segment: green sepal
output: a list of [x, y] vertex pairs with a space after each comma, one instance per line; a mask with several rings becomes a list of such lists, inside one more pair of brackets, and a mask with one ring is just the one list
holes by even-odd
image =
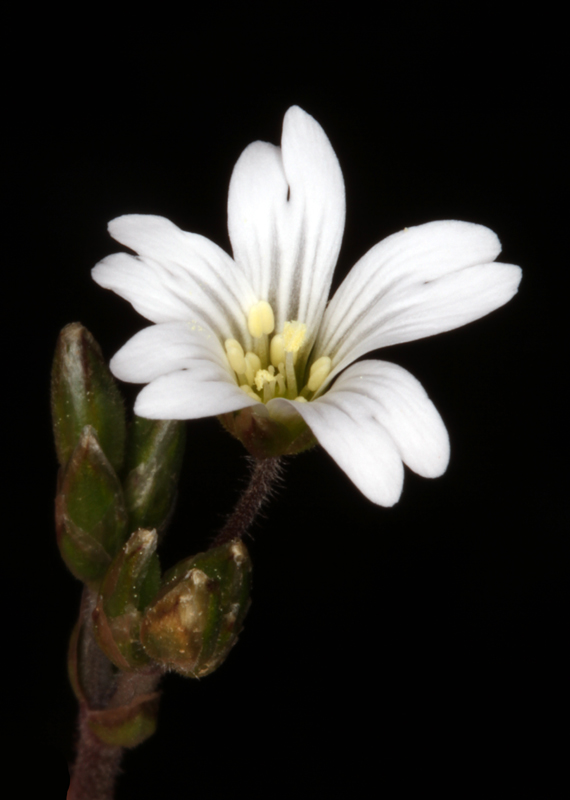
[[101, 584], [97, 605], [93, 613], [94, 634], [100, 647], [110, 660], [119, 668], [125, 670], [136, 669], [150, 662], [141, 645], [139, 636], [142, 613], [160, 589], [160, 566], [156, 552], [157, 540], [156, 532], [141, 529], [132, 534], [130, 538], [113, 560]]
[[148, 655], [155, 660], [187, 677], [203, 677], [218, 668], [236, 642], [250, 605], [251, 561], [245, 545], [239, 539], [184, 560], [166, 573], [160, 593], [146, 610], [141, 626], [141, 641]]
[[60, 465], [64, 467], [71, 455], [85, 426], [90, 425], [95, 429], [101, 446], [113, 468], [117, 471], [121, 470], [124, 459], [126, 429], [123, 399], [104, 360], [99, 346], [90, 332], [79, 323], [72, 323], [63, 328], [59, 336], [53, 361], [51, 384], [51, 402], [53, 426], [57, 454]]
[[128, 433], [126, 461], [126, 477], [123, 483], [130, 531], [138, 528], [155, 529], [160, 533], [165, 529], [174, 505], [184, 452], [186, 427], [184, 422], [165, 420], [149, 420], [135, 416]]
[[56, 499], [56, 525], [58, 546], [65, 563], [75, 576], [95, 588], [104, 575], [112, 560], [124, 542], [127, 534], [127, 518], [121, 485], [115, 472], [100, 446], [94, 428], [88, 425], [83, 429], [78, 442], [65, 467], [60, 471], [59, 484]]
[[224, 414], [218, 417], [224, 427], [243, 444], [250, 454], [258, 459], [296, 454], [315, 446], [317, 441], [312, 432], [303, 419], [289, 404], [273, 402], [271, 407], [260, 404]]

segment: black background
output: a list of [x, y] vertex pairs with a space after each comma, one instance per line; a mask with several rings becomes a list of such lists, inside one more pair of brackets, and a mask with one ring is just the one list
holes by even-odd
[[[321, 123], [339, 158], [346, 185], [348, 218], [334, 287], [357, 259], [380, 239], [404, 227], [438, 219], [460, 219], [488, 225], [504, 244], [500, 259], [523, 268], [521, 291], [508, 305], [474, 324], [437, 337], [387, 349], [378, 355], [406, 367], [423, 383], [449, 429], [452, 448], [450, 468], [440, 480], [424, 480], [407, 471], [402, 499], [392, 510], [371, 505], [320, 448], [289, 460], [284, 486], [247, 542], [254, 562], [253, 605], [239, 643], [219, 672], [198, 682], [166, 677], [157, 735], [126, 757], [117, 798], [224, 796], [238, 784], [254, 796], [363, 793], [372, 779], [380, 792], [430, 787], [462, 796], [498, 769], [495, 787], [525, 785], [536, 748], [551, 736], [561, 705], [568, 569], [565, 437], [562, 419], [562, 342], [568, 254], [562, 251], [562, 123], [556, 46], [540, 56], [544, 33], [529, 18], [502, 27], [492, 15], [405, 13], [380, 20], [350, 9], [337, 14], [326, 8], [314, 17], [292, 8], [250, 17], [243, 9], [178, 17], [162, 11], [126, 22], [112, 15], [75, 21], [69, 37], [55, 18], [45, 19], [46, 35], [22, 40], [10, 132], [15, 134], [8, 158], [17, 178], [8, 196], [8, 274], [15, 274], [16, 293], [6, 286], [8, 396], [15, 404], [7, 434], [19, 433], [7, 459], [15, 464], [18, 514], [15, 576], [32, 574], [19, 596], [26, 697], [33, 702], [25, 716], [50, 764], [72, 759], [75, 702], [65, 679], [65, 648], [79, 602], [80, 586], [65, 570], [56, 547], [52, 520], [56, 470], [49, 416], [49, 370], [58, 331], [68, 322], [81, 321], [97, 337], [107, 358], [146, 323], [126, 302], [92, 283], [89, 269], [117, 246], [106, 234], [106, 221], [128, 212], [160, 214], [230, 250], [226, 226], [227, 187], [234, 163], [245, 146], [257, 138], [279, 144], [283, 113], [298, 103]], [[188, 422], [188, 444], [177, 512], [162, 554], [165, 566], [206, 546], [236, 499], [247, 473], [242, 449], [213, 419]], [[137, 387], [123, 387], [131, 408]]]

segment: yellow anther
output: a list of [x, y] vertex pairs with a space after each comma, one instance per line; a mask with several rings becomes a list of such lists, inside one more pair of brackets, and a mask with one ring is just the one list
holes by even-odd
[[306, 398], [302, 396], [297, 396], [297, 397], [293, 399], [298, 402], [302, 402], [304, 403], [308, 402]]
[[306, 334], [307, 327], [304, 323], [297, 321], [292, 321], [288, 322], [285, 322], [283, 331], [284, 349], [287, 352], [294, 353], [298, 352], [304, 341]]
[[225, 348], [230, 365], [235, 372], [239, 375], [246, 373], [246, 363], [242, 346], [236, 339], [227, 339], [225, 342]]
[[332, 364], [330, 357], [324, 356], [315, 361], [311, 366], [309, 379], [307, 385], [310, 391], [313, 392], [317, 391], [330, 373]]
[[261, 369], [261, 361], [258, 355], [250, 351], [248, 351], [245, 356], [245, 365], [246, 363], [245, 371], [247, 383], [251, 385], [253, 384], [257, 371]]
[[270, 360], [272, 365], [279, 368], [279, 364], [285, 362], [285, 352], [284, 339], [282, 334], [277, 334], [271, 339], [270, 348]]
[[255, 377], [255, 384], [258, 391], [261, 391], [265, 384], [275, 381], [275, 377], [269, 371], [264, 369], [257, 370]]
[[273, 310], [267, 301], [260, 301], [252, 307], [248, 315], [248, 329], [251, 335], [255, 338], [259, 338], [264, 334], [269, 334], [273, 332], [275, 326]]

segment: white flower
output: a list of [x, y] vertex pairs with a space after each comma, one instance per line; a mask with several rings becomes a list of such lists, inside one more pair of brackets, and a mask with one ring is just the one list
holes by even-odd
[[440, 477], [449, 462], [449, 440], [444, 424], [420, 383], [405, 369], [376, 359], [353, 363], [359, 356], [382, 347], [429, 336], [469, 323], [503, 305], [515, 294], [521, 277], [520, 267], [493, 262], [501, 250], [497, 236], [484, 226], [458, 221], [438, 221], [405, 229], [381, 241], [359, 260], [327, 306], [328, 295], [344, 229], [345, 201], [342, 172], [330, 143], [318, 122], [296, 106], [285, 114], [281, 148], [259, 141], [246, 148], [234, 168], [229, 189], [228, 224], [234, 259], [201, 235], [183, 232], [164, 217], [132, 215], [119, 217], [108, 225], [112, 237], [139, 255], [117, 253], [106, 258], [93, 269], [94, 281], [124, 297], [153, 324], [135, 335], [111, 360], [111, 371], [123, 381], [149, 384], [139, 393], [134, 411], [143, 418], [188, 419], [227, 414], [250, 406], [257, 416], [282, 421], [303, 418], [318, 441], [367, 497], [384, 506], [394, 505], [402, 492], [403, 463], [423, 477]]

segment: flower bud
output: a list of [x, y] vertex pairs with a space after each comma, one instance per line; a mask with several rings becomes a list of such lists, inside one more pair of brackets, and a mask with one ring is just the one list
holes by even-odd
[[160, 567], [156, 553], [157, 539], [156, 531], [140, 530], [132, 534], [128, 541], [114, 558], [102, 582], [96, 607], [93, 613], [94, 632], [99, 645], [108, 658], [120, 669], [127, 670], [139, 668], [149, 662], [140, 642], [139, 634], [143, 611], [160, 589]]
[[130, 531], [138, 528], [157, 529], [160, 535], [168, 523], [175, 501], [185, 444], [185, 423], [174, 420], [150, 420], [135, 416], [128, 433], [126, 462], [127, 475], [123, 484]]
[[77, 578], [92, 586], [97, 586], [104, 575], [111, 561], [124, 542], [127, 534], [127, 515], [125, 510], [122, 489], [116, 474], [100, 446], [94, 428], [86, 425], [74, 450], [65, 467], [60, 470], [59, 484], [56, 499], [56, 525], [58, 546], [66, 565]]
[[251, 455], [258, 459], [296, 454], [312, 447], [317, 443], [315, 437], [300, 415], [287, 403], [272, 401], [269, 407], [261, 404], [220, 415], [219, 419], [227, 430], [234, 436], [241, 441]]
[[164, 576], [162, 589], [146, 611], [141, 627], [141, 640], [146, 652], [151, 658], [188, 677], [202, 677], [214, 671], [224, 661], [237, 639], [250, 604], [251, 562], [245, 545], [239, 539], [181, 561]]
[[63, 328], [58, 339], [52, 368], [51, 391], [51, 403], [54, 434], [58, 459], [61, 467], [67, 463], [85, 426], [90, 425], [95, 429], [101, 448], [115, 470], [120, 471], [124, 459], [125, 437], [125, 417], [123, 401], [118, 389], [104, 360], [99, 346], [89, 331], [79, 323], [72, 323]]

